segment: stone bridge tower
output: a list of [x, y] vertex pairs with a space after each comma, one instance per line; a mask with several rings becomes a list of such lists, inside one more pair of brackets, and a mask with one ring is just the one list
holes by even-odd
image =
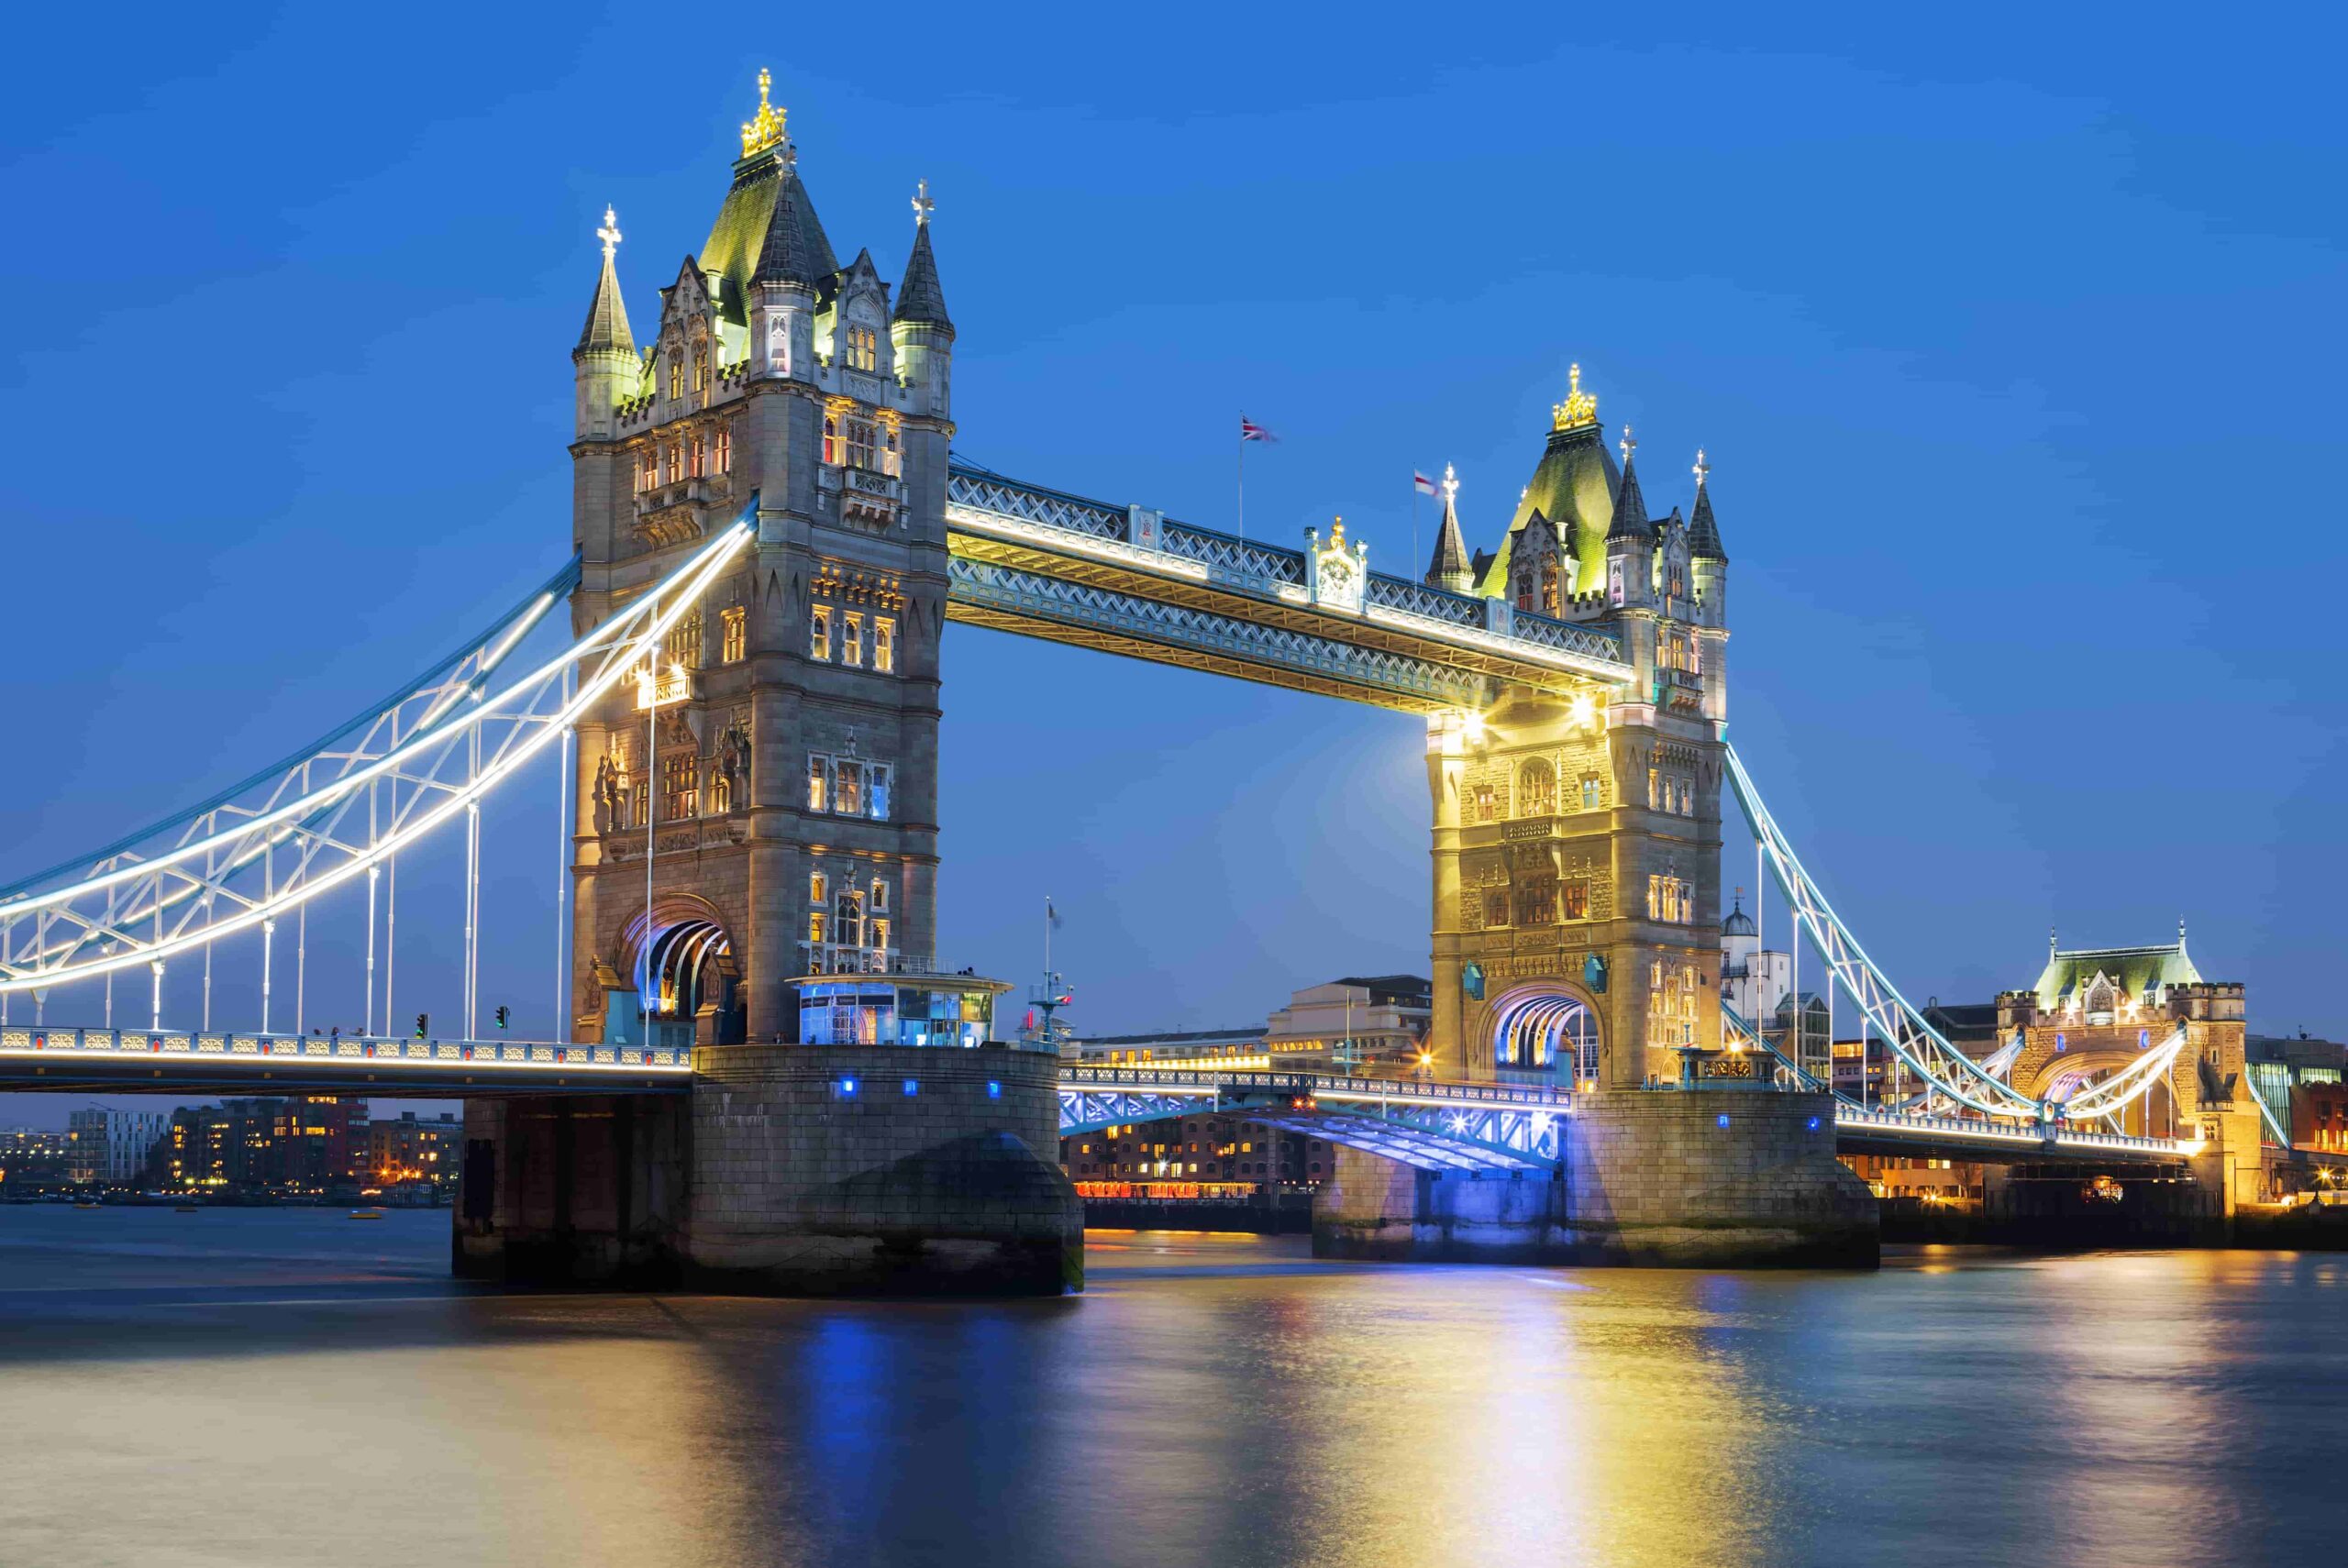
[[1724, 771], [1726, 565], [1700, 453], [1690, 514], [1650, 518], [1626, 428], [1618, 466], [1576, 368], [1572, 385], [1498, 551], [1468, 557], [1450, 493], [1427, 583], [1503, 601], [1516, 616], [1546, 616], [1613, 633], [1634, 673], [1626, 685], [1556, 694], [1507, 688], [1481, 715], [1440, 715], [1430, 723], [1429, 773], [1434, 807], [1434, 1032], [1440, 1071], [1624, 1089], [1677, 1074], [1676, 1045], [1717, 1045], [1720, 799]]
[[620, 295], [608, 214], [602, 271], [578, 346], [573, 526], [584, 564], [572, 619], [582, 632], [661, 577], [756, 499], [757, 542], [669, 639], [656, 680], [625, 685], [580, 727], [572, 1038], [633, 1041], [646, 1023], [663, 1041], [797, 1038], [792, 977], [934, 968], [938, 665], [947, 590], [945, 507], [953, 333], [931, 244], [926, 182], [914, 198], [912, 248], [893, 293], [866, 249], [843, 265], [827, 238], [762, 72], [759, 105], [705, 244], [677, 269], [649, 341], [637, 345]]

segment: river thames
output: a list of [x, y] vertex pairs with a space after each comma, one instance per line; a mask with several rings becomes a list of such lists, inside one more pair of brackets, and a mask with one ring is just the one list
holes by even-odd
[[1343, 1265], [1312, 1262], [1301, 1238], [1094, 1231], [1082, 1297], [987, 1304], [818, 1303], [684, 1296], [495, 1295], [449, 1280], [446, 1212], [395, 1212], [372, 1224], [325, 1210], [0, 1209], [0, 1563], [183, 1564], [1078, 1565], [1168, 1564], [2148, 1564], [2336, 1560], [2348, 1371], [2348, 1255], [2187, 1253], [2035, 1258], [1964, 1250], [1896, 1252], [1875, 1275]]

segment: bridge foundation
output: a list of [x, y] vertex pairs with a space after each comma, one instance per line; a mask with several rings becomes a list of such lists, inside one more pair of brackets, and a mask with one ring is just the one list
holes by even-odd
[[458, 1274], [520, 1285], [678, 1286], [759, 1294], [1057, 1295], [1083, 1286], [1081, 1200], [1057, 1165], [1057, 1058], [1002, 1048], [775, 1044], [701, 1048], [690, 1097], [626, 1100], [511, 1099], [471, 1103], [453, 1245]]
[[1562, 1165], [1553, 1176], [1425, 1172], [1354, 1150], [1340, 1151], [1335, 1177], [1316, 1203], [1313, 1232], [1316, 1257], [1552, 1264], [1699, 1267], [1874, 1267], [1877, 1260], [1877, 1205], [1867, 1187], [1835, 1158], [1832, 1101], [1825, 1096], [1698, 1090], [1609, 1093], [1582, 1100], [1567, 1122]]

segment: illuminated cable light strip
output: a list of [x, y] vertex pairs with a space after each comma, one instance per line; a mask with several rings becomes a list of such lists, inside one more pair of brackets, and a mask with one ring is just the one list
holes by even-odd
[[2013, 1089], [1958, 1051], [1921, 1015], [1867, 955], [1817, 889], [1765, 806], [1733, 746], [1724, 749], [1729, 774], [1749, 826], [1764, 848], [1785, 898], [1831, 967], [1895, 1055], [1923, 1080], [1955, 1100], [1986, 1114], [2043, 1121], [2051, 1110], [2045, 1103]]
[[[28, 900], [0, 906], [0, 919], [10, 926], [28, 913], [72, 922], [86, 928], [63, 951], [100, 939], [123, 943], [129, 949], [110, 957], [30, 969], [0, 964], [0, 991], [26, 990], [95, 977], [183, 952], [260, 923], [343, 884], [446, 823], [511, 775], [569, 726], [643, 657], [656, 655], [669, 628], [689, 610], [732, 554], [752, 536], [748, 524], [737, 521], [650, 592], [465, 720], [410, 742], [362, 770], [243, 827], [153, 861]], [[359, 785], [389, 774], [424, 750], [447, 747], [475, 723], [502, 715], [497, 704], [529, 687], [532, 700], [586, 652], [622, 640], [613, 626], [631, 624], [673, 592], [670, 604], [623, 646], [614, 646], [598, 675], [581, 683], [575, 698], [548, 715], [503, 714], [514, 726], [495, 764], [460, 788], [435, 779], [407, 781], [448, 790], [450, 798], [332, 870], [275, 891], [241, 912], [158, 943], [96, 927], [89, 918], [54, 906], [161, 870], [212, 844], [241, 840], [288, 817], [340, 801], [355, 801]], [[148, 920], [151, 913], [142, 909], [124, 920]]]

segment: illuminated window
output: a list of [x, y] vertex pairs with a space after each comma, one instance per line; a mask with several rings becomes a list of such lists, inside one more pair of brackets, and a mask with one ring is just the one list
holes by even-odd
[[708, 359], [706, 347], [696, 347], [693, 355], [693, 389], [696, 394], [706, 391], [708, 378]]
[[747, 613], [745, 607], [736, 606], [723, 611], [721, 617], [722, 635], [721, 657], [724, 663], [738, 662], [747, 656]]
[[681, 444], [670, 442], [664, 448], [664, 481], [673, 483], [682, 477]]
[[668, 396], [673, 400], [682, 395], [682, 356], [681, 352], [672, 352], [669, 360]]
[[1518, 775], [1517, 814], [1521, 816], [1541, 815], [1553, 812], [1556, 808], [1556, 779], [1554, 770], [1546, 761], [1536, 759], [1524, 763]]
[[[874, 764], [869, 767], [869, 815], [875, 820], [887, 820], [890, 812], [891, 768], [886, 765]], [[851, 806], [843, 810], [853, 810]]]
[[828, 662], [831, 657], [831, 613], [828, 606], [818, 604], [811, 608], [809, 656], [813, 659]]
[[671, 821], [697, 816], [697, 758], [690, 753], [664, 757], [662, 765], [663, 797], [661, 806], [663, 816]]
[[1544, 612], [1554, 616], [1559, 613], [1558, 575], [1557, 568], [1553, 562], [1544, 564], [1542, 574], [1541, 607]]
[[861, 613], [854, 611], [844, 611], [842, 618], [841, 645], [841, 662], [851, 667], [862, 667], [863, 619]]
[[1589, 884], [1587, 880], [1578, 878], [1564, 882], [1561, 891], [1561, 904], [1563, 918], [1569, 920], [1588, 919], [1589, 913]]
[[1517, 923], [1521, 925], [1535, 925], [1554, 922], [1556, 916], [1557, 880], [1553, 872], [1534, 872], [1523, 876], [1516, 885]]
[[826, 912], [818, 909], [810, 912], [808, 925], [809, 942], [821, 944], [825, 940]]
[[732, 777], [721, 769], [713, 774], [711, 785], [712, 810], [714, 814], [726, 814], [734, 809]]
[[1477, 785], [1474, 793], [1476, 821], [1488, 822], [1494, 820], [1497, 813], [1497, 798], [1495, 790], [1490, 783]]
[[846, 445], [845, 463], [849, 467], [864, 470], [875, 469], [875, 427], [870, 420], [852, 415], [844, 420]]
[[638, 458], [637, 487], [639, 491], [648, 491], [659, 487], [658, 453], [656, 447], [647, 447], [640, 451]]
[[1509, 901], [1507, 893], [1502, 890], [1495, 889], [1487, 893], [1485, 903], [1485, 922], [1488, 926], [1503, 927], [1509, 924]]
[[841, 461], [837, 415], [826, 414], [824, 424], [822, 461], [826, 465], [837, 466]]
[[848, 368], [869, 372], [877, 368], [877, 334], [870, 326], [850, 326], [845, 332], [845, 348]]
[[670, 628], [663, 642], [668, 661], [690, 670], [700, 668], [703, 633], [703, 618], [697, 611]]
[[1515, 609], [1530, 611], [1534, 608], [1534, 588], [1533, 574], [1528, 570], [1518, 573]]
[[730, 474], [732, 455], [731, 421], [718, 426], [715, 433], [715, 472]]
[[811, 811], [823, 812], [826, 807], [829, 769], [828, 759], [820, 756], [811, 756], [809, 772], [808, 807]]
[[881, 469], [886, 473], [893, 476], [902, 474], [903, 460], [899, 430], [892, 424], [885, 428], [883, 449], [881, 455]]
[[825, 902], [828, 895], [828, 885], [826, 876], [819, 870], [811, 873], [809, 880], [809, 902], [820, 906]]
[[852, 759], [841, 759], [836, 765], [834, 781], [833, 810], [843, 814], [856, 815], [861, 811], [862, 789], [861, 766]]
[[1580, 779], [1581, 803], [1583, 810], [1596, 810], [1602, 804], [1602, 789], [1600, 778], [1595, 774], [1584, 774]]
[[876, 877], [870, 881], [869, 892], [870, 910], [877, 914], [885, 914], [889, 909], [889, 889], [886, 881]]
[[873, 667], [877, 671], [889, 672], [893, 671], [894, 658], [895, 625], [893, 618], [875, 616], [873, 624]]
[[889, 948], [891, 922], [884, 916], [875, 914], [869, 922], [870, 948], [877, 954], [885, 954]]

